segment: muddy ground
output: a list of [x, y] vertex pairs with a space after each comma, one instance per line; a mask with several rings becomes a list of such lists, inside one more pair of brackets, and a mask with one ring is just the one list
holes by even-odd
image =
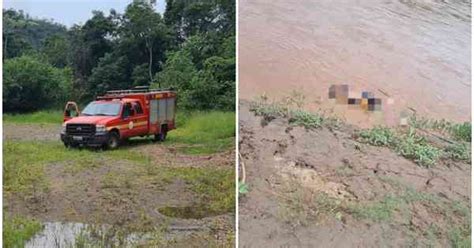
[[[128, 232], [151, 232], [165, 230], [166, 240], [172, 240], [171, 245], [180, 247], [199, 247], [213, 245], [227, 247], [233, 244], [235, 215], [229, 212], [219, 213], [207, 213], [204, 204], [198, 201], [200, 195], [190, 189], [190, 185], [178, 177], [169, 176], [160, 180], [161, 166], [166, 166], [169, 170], [175, 168], [213, 168], [234, 170], [235, 148], [231, 147], [225, 152], [207, 155], [189, 155], [178, 152], [174, 145], [166, 145], [141, 139], [128, 141], [119, 151], [142, 154], [148, 158], [150, 164], [146, 167], [131, 160], [110, 158], [104, 155], [107, 151], [96, 151], [98, 160], [94, 160], [94, 164], [82, 164], [77, 166], [66, 161], [59, 163], [48, 164], [45, 168], [45, 174], [48, 190], [39, 190], [27, 195], [18, 193], [4, 194], [4, 212], [10, 216], [23, 216], [37, 219], [46, 223], [56, 222], [79, 223], [101, 226], [105, 225]], [[60, 129], [58, 125], [16, 124], [5, 123], [3, 131], [5, 141], [38, 142], [60, 142], [58, 134]], [[146, 240], [137, 244], [148, 246]]]
[[422, 167], [398, 155], [388, 148], [371, 146], [357, 142], [353, 137], [354, 127], [344, 125], [337, 129], [325, 127], [314, 130], [289, 125], [287, 120], [278, 118], [267, 123], [249, 110], [249, 102], [241, 101], [239, 115], [239, 148], [246, 171], [246, 182], [250, 192], [239, 197], [239, 247], [246, 247], [450, 247], [462, 228], [470, 228], [470, 224], [471, 178], [470, 164], [443, 159], [432, 168]]

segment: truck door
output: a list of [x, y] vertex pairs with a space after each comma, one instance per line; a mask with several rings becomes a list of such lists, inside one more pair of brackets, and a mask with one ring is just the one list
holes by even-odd
[[124, 138], [137, 136], [141, 135], [146, 134], [147, 125], [146, 116], [144, 116], [143, 110], [139, 108], [140, 113], [136, 113], [135, 102], [131, 103], [124, 104], [124, 108], [122, 112], [122, 117], [124, 126], [121, 130], [121, 134]]
[[78, 105], [74, 102], [67, 102], [64, 110], [63, 117], [63, 122], [65, 122], [71, 119], [80, 115], [80, 113]]
[[132, 106], [134, 110], [135, 114], [135, 119], [136, 121], [133, 128], [134, 135], [144, 135], [148, 134], [148, 118], [145, 114], [142, 107], [141, 103], [138, 101], [132, 103]]

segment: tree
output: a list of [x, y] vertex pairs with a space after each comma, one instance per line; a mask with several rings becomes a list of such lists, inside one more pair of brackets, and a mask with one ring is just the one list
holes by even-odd
[[164, 23], [159, 13], [156, 13], [153, 9], [151, 5], [142, 1], [135, 1], [127, 7], [122, 22], [122, 26], [121, 33], [126, 41], [124, 42], [139, 44], [144, 44], [143, 48], [148, 56], [148, 68], [149, 82], [153, 82], [154, 66], [154, 52], [159, 55], [158, 61], [162, 61], [166, 47], [170, 38], [169, 30]]
[[101, 58], [97, 67], [93, 69], [92, 74], [88, 80], [88, 91], [86, 97], [91, 98], [104, 93], [109, 90], [125, 89], [131, 87], [131, 82], [129, 81], [130, 75], [129, 69], [128, 62], [127, 58], [123, 56], [118, 56], [112, 53], [108, 53], [102, 58]]
[[55, 35], [64, 35], [66, 32], [66, 27], [62, 25], [46, 20], [31, 18], [23, 13], [22, 11], [16, 11], [12, 9], [7, 10], [3, 9], [3, 58], [11, 58], [20, 56], [27, 51], [36, 50], [40, 49], [45, 39], [50, 36]]
[[43, 45], [42, 49], [42, 53], [44, 53], [50, 63], [56, 67], [63, 68], [69, 64], [69, 46], [67, 38], [64, 36], [57, 35], [53, 35], [46, 38]]
[[168, 54], [168, 59], [165, 64], [162, 71], [157, 74], [157, 79], [155, 83], [158, 87], [175, 88], [179, 90], [181, 95], [190, 89], [190, 84], [193, 79], [197, 74], [197, 71], [192, 61], [192, 58], [189, 52], [182, 50]]
[[[100, 11], [93, 11], [93, 17], [82, 26], [76, 25], [71, 28], [68, 33], [68, 36], [70, 44], [70, 62], [74, 72], [75, 82], [75, 88], [86, 90], [90, 89], [88, 81], [93, 69], [98, 65], [100, 59], [107, 53], [113, 52], [113, 36], [115, 33], [117, 27], [112, 15], [107, 17]], [[85, 95], [91, 95], [87, 92], [84, 92]]]
[[64, 98], [69, 93], [72, 77], [70, 69], [58, 69], [43, 61], [36, 57], [30, 56], [23, 56], [12, 59], [6, 60], [3, 69], [4, 78], [3, 87], [3, 105], [5, 112], [17, 112], [32, 111], [58, 104], [60, 100]]

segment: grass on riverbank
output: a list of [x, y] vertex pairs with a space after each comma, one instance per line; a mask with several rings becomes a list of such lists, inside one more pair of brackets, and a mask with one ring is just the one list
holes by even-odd
[[[464, 161], [470, 163], [471, 159], [470, 152], [470, 142], [458, 141], [458, 143], [453, 144], [443, 147], [438, 147], [432, 144], [422, 135], [418, 134], [415, 128], [411, 127], [406, 130], [402, 129], [392, 129], [385, 127], [375, 127], [371, 129], [361, 130], [357, 135], [359, 141], [376, 146], [385, 146], [394, 149], [399, 154], [408, 159], [412, 160], [422, 166], [428, 167], [432, 166], [441, 158], [446, 158], [458, 161]], [[463, 126], [461, 130], [471, 125], [459, 124]], [[459, 126], [454, 124], [451, 126], [456, 126], [456, 129], [460, 128]], [[468, 138], [465, 134], [463, 140]], [[468, 131], [464, 130], [461, 133], [465, 133]]]

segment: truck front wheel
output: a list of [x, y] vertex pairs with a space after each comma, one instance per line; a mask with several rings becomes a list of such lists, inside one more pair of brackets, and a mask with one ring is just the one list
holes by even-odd
[[106, 146], [109, 149], [116, 149], [119, 145], [120, 141], [119, 136], [117, 132], [111, 132], [107, 141]]

